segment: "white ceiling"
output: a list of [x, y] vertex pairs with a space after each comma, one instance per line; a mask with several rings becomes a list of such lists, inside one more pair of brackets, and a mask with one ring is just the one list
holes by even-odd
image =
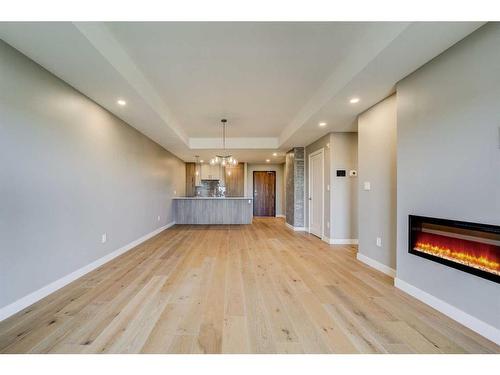
[[[118, 42], [141, 69], [165, 102], [173, 111], [189, 137], [216, 137], [221, 135], [216, 125], [222, 114], [231, 120], [231, 137], [278, 137], [285, 126], [292, 121], [299, 108], [316, 92], [335, 66], [339, 66], [360, 37], [374, 29], [374, 24], [329, 23], [174, 23], [107, 23], [106, 25]], [[376, 32], [382, 39], [386, 37], [385, 29], [401, 29], [401, 24], [394, 24]]]
[[[193, 160], [195, 154], [208, 159], [220, 145], [220, 118], [229, 118], [228, 144], [233, 154], [242, 161], [261, 162], [268, 158], [275, 162], [284, 162], [283, 152], [293, 146], [304, 146], [330, 131], [356, 131], [356, 116], [394, 91], [395, 83], [479, 27], [483, 23], [321, 22], [314, 23], [200, 22], [118, 22], [114, 23], [0, 23], [0, 37], [38, 63], [184, 160]], [[362, 100], [354, 106], [347, 101], [354, 95]], [[125, 107], [116, 106], [117, 97], [128, 101]], [[324, 129], [317, 126], [320, 120], [329, 123]], [[270, 155], [275, 151], [281, 152], [277, 158]]]

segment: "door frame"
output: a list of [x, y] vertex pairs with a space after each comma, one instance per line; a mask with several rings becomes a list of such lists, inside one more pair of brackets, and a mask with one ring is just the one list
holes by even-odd
[[252, 213], [254, 217], [255, 215], [255, 173], [258, 172], [272, 173], [274, 176], [274, 216], [268, 216], [271, 217], [276, 217], [276, 211], [277, 213], [276, 204], [276, 184], [277, 186], [276, 171], [274, 170], [254, 170], [252, 174], [252, 189], [253, 207], [253, 211]]
[[320, 238], [324, 240], [324, 227], [325, 195], [324, 188], [325, 172], [324, 167], [325, 163], [324, 156], [324, 148], [320, 148], [320, 149], [308, 155], [308, 198], [308, 233], [311, 233], [311, 213], [312, 209], [311, 198], [312, 188], [311, 160], [313, 156], [321, 155], [321, 166], [322, 170], [321, 177], [321, 193], [322, 197], [321, 214], [321, 229]]

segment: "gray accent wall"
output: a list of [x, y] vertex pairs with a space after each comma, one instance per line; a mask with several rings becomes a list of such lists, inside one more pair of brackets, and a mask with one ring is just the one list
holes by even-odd
[[[393, 95], [374, 106], [359, 116], [358, 121], [358, 155], [359, 239], [358, 252], [392, 269], [396, 268], [396, 177], [397, 113], [397, 102], [396, 95]], [[371, 190], [364, 190], [364, 182], [370, 182]], [[376, 237], [381, 237], [381, 248], [376, 245]]]
[[[358, 238], [357, 186], [357, 177], [349, 177], [349, 170], [357, 170], [357, 133], [351, 132], [334, 132], [325, 135], [306, 147], [306, 169], [305, 178], [306, 198], [309, 193], [309, 155], [321, 149], [324, 151], [324, 217], [323, 236], [331, 240], [345, 240]], [[348, 172], [346, 177], [336, 177], [336, 169], [344, 169]], [[309, 226], [309, 200], [306, 199], [306, 228]]]
[[[5, 43], [0, 41], [0, 283], [0, 308], [5, 306], [51, 283], [172, 221], [172, 196], [185, 194], [185, 167], [182, 161]], [[101, 243], [102, 233], [107, 233], [107, 242]]]
[[[332, 169], [330, 173], [331, 177], [331, 213], [330, 238], [337, 240], [341, 240], [358, 239], [358, 211], [357, 206], [358, 202], [357, 193], [358, 177], [352, 177], [348, 175], [350, 170], [357, 170], [358, 166], [357, 154], [358, 144], [358, 134], [353, 132], [336, 132], [331, 134], [331, 138], [330, 145], [332, 157], [331, 163]], [[336, 171], [337, 169], [346, 170], [346, 177], [336, 177]]]
[[305, 207], [304, 197], [305, 189], [304, 185], [305, 181], [305, 151], [304, 147], [296, 147], [286, 153], [285, 172], [285, 181], [286, 215], [286, 222], [295, 227], [304, 227], [305, 223], [304, 211]]
[[500, 146], [499, 142], [500, 106], [500, 23], [488, 23], [397, 84], [398, 101], [397, 120], [398, 124], [397, 163], [397, 272], [398, 278], [499, 329], [500, 325], [500, 284], [487, 280], [408, 253], [408, 215], [412, 214], [474, 222], [500, 225]]
[[285, 164], [253, 164], [247, 163], [247, 180], [246, 178], [247, 185], [248, 196], [253, 198], [253, 171], [276, 171], [276, 215], [285, 215], [285, 211], [284, 208], [285, 204], [284, 183], [284, 172]]

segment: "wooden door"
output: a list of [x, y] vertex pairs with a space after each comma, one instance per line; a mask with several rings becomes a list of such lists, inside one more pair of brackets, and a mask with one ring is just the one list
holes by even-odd
[[309, 156], [309, 232], [321, 238], [323, 231], [323, 220], [324, 214], [323, 199], [324, 193], [323, 189], [324, 183], [323, 171], [324, 167], [324, 159], [323, 148], [317, 152], [314, 153]]
[[275, 207], [276, 203], [275, 199], [276, 193], [276, 173], [273, 171], [253, 171], [253, 187], [254, 209], [254, 216], [275, 216]]

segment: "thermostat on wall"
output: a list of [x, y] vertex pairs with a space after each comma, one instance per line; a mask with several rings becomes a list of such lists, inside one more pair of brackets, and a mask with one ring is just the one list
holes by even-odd
[[346, 170], [336, 170], [336, 176], [339, 177], [345, 177], [346, 175]]
[[357, 171], [355, 170], [350, 170], [349, 172], [349, 176], [354, 177], [358, 176], [357, 175]]

